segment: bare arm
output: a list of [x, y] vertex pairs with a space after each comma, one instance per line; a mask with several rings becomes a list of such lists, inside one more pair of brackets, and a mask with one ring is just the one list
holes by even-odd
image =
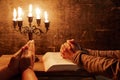
[[5, 65], [0, 67], [0, 80], [8, 80], [14, 76], [18, 74], [19, 74], [19, 68], [18, 70], [19, 66], [20, 56], [22, 53], [22, 48], [16, 52], [12, 57], [10, 60], [9, 64]]
[[0, 80], [11, 80], [9, 79], [15, 76], [20, 73], [19, 68], [19, 64], [21, 59], [21, 55], [24, 53], [23, 49], [27, 47], [30, 42], [29, 40], [27, 43], [28, 44], [26, 44], [14, 54], [10, 60], [10, 61], [7, 65], [1, 66], [0, 67]]
[[24, 70], [22, 74], [22, 80], [38, 80], [33, 70], [28, 68], [29, 69]]
[[31, 43], [29, 44], [27, 49], [25, 49], [25, 50], [22, 56], [21, 55], [20, 65], [20, 69], [22, 72], [21, 71], [22, 75], [22, 80], [38, 80], [36, 75], [35, 74], [33, 69], [35, 58], [35, 50], [34, 41], [33, 40], [29, 42]]
[[16, 75], [17, 73], [9, 68], [6, 64], [5, 66], [0, 67], [0, 80], [8, 80]]

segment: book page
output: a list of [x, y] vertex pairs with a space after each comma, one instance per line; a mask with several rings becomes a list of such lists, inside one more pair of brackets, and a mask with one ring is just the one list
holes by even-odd
[[63, 70], [74, 70], [78, 69], [78, 66], [69, 60], [65, 59], [64, 60], [60, 54], [60, 52], [47, 52], [43, 57], [44, 67], [45, 65], [45, 71], [46, 71], [50, 70], [48, 71], [57, 70], [57, 71], [60, 70], [60, 71]]

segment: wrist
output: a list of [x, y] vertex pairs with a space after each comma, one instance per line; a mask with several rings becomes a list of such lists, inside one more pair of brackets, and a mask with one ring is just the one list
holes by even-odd
[[82, 50], [77, 50], [79, 51], [76, 51], [72, 58], [72, 61], [78, 65], [81, 66], [82, 64], [81, 58], [83, 54], [88, 54], [86, 52]]
[[73, 55], [71, 59], [75, 64], [79, 64], [79, 60], [80, 50], [76, 51]]

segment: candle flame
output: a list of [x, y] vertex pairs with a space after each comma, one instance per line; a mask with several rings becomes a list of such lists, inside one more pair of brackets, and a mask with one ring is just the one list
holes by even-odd
[[29, 5], [29, 10], [28, 17], [32, 17], [32, 4]]
[[17, 19], [16, 20], [17, 14], [17, 12], [15, 8], [14, 7], [13, 14], [13, 20], [16, 21]]
[[48, 15], [47, 11], [44, 12], [45, 22], [49, 22], [48, 19]]
[[39, 8], [36, 8], [36, 19], [40, 19], [40, 13], [41, 13]]
[[22, 20], [22, 8], [20, 7], [18, 7], [18, 20]]

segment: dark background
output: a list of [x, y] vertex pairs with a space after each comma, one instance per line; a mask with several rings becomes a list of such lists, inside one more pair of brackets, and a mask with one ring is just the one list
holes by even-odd
[[[12, 54], [14, 53], [24, 45], [28, 41], [28, 37], [14, 30], [12, 20], [12, 16], [13, 8], [17, 8], [18, 6], [22, 7], [22, 8], [24, 12], [24, 26], [28, 25], [27, 17], [29, 4], [33, 4], [33, 12], [36, 12], [34, 11], [36, 7], [40, 7], [42, 10], [42, 15], [44, 10], [48, 11], [50, 23], [50, 29], [47, 34], [42, 34], [44, 35], [38, 36], [34, 35], [33, 38], [35, 41], [36, 50], [36, 54], [43, 54], [48, 51], [53, 51], [55, 48], [55, 51], [59, 51], [59, 49], [62, 43], [64, 43], [67, 39], [71, 39], [74, 38], [82, 47], [94, 49], [120, 49], [120, 22], [120, 7], [119, 9], [120, 1], [118, 0], [0, 0], [0, 54]], [[43, 19], [43, 14], [42, 16], [41, 29], [43, 29], [43, 31], [45, 31]], [[35, 19], [33, 23], [34, 24], [36, 25], [35, 21]]]

